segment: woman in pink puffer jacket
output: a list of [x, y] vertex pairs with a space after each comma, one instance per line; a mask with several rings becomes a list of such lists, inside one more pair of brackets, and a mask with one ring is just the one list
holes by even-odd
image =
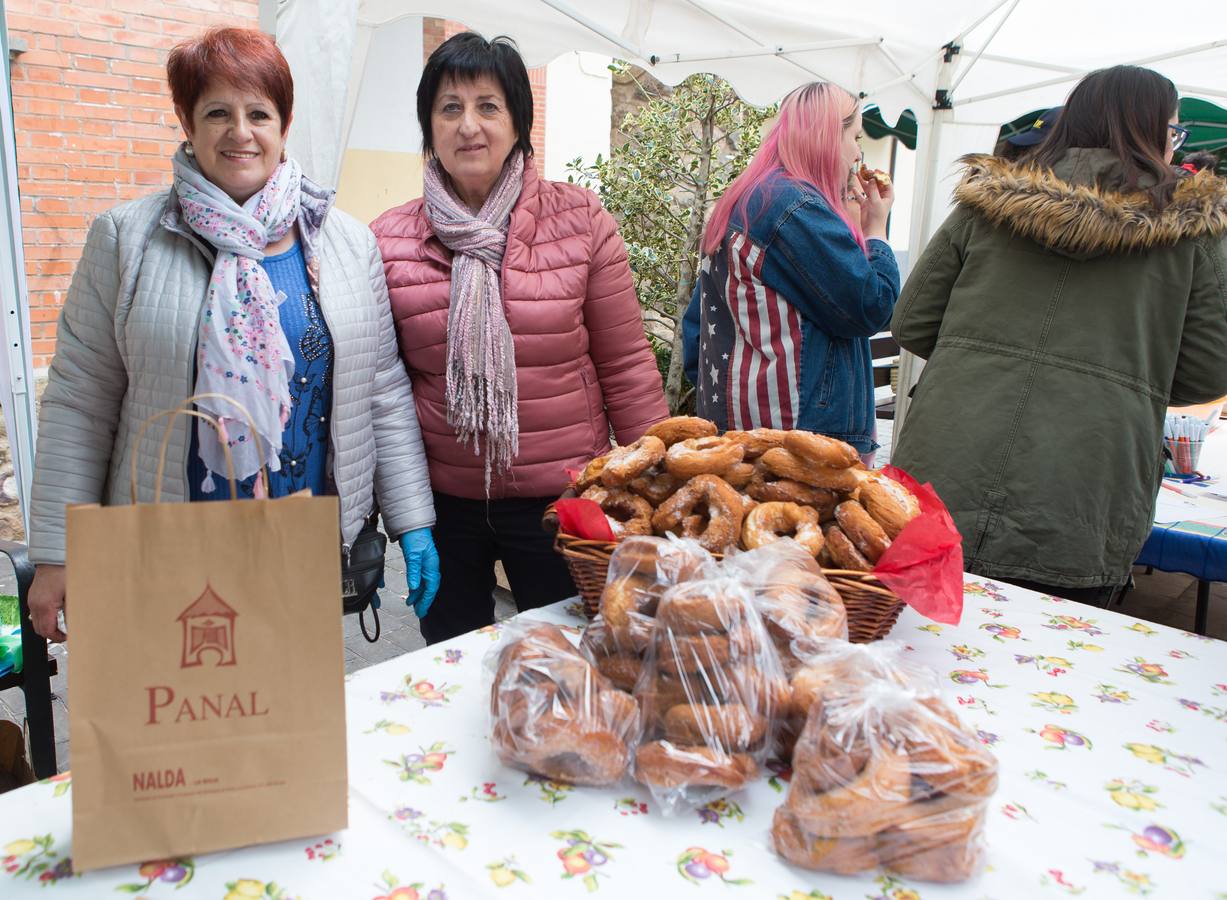
[[545, 509], [567, 485], [567, 471], [608, 450], [611, 426], [618, 443], [632, 442], [668, 413], [655, 360], [646, 339], [624, 246], [614, 221], [593, 193], [574, 185], [540, 180], [531, 163], [532, 96], [527, 73], [518, 52], [504, 38], [488, 42], [471, 31], [449, 39], [430, 55], [416, 96], [425, 154], [424, 197], [386, 212], [372, 224], [382, 255], [401, 353], [410, 374], [435, 497], [435, 540], [441, 560], [442, 583], [433, 608], [418, 609], [423, 634], [432, 644], [493, 622], [494, 561], [501, 559], [520, 610], [552, 603], [576, 591], [540, 522]]

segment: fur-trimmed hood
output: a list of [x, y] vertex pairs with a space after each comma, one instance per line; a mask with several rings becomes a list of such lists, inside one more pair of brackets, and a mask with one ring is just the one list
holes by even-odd
[[1078, 258], [1144, 251], [1177, 243], [1183, 239], [1227, 235], [1227, 181], [1208, 172], [1180, 181], [1171, 204], [1157, 212], [1145, 192], [1123, 193], [1109, 188], [1122, 183], [1119, 161], [1107, 150], [1098, 149], [1071, 149], [1053, 170], [1018, 165], [992, 156], [965, 156], [965, 172], [954, 192], [955, 201], [978, 212], [993, 223], [1007, 226], [1016, 234], [1027, 237], [1056, 252]]

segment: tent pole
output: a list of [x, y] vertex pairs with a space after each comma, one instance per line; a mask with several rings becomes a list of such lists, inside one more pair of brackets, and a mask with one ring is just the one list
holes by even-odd
[[[938, 71], [936, 96], [934, 100], [931, 119], [927, 129], [922, 127], [918, 117], [918, 151], [920, 155], [911, 211], [911, 229], [907, 262], [910, 270], [915, 266], [932, 233], [930, 224], [933, 208], [933, 191], [938, 179], [939, 150], [943, 123], [952, 115], [949, 105], [949, 87], [953, 79], [957, 50], [952, 44], [945, 51]], [[917, 382], [925, 362], [902, 348], [895, 410], [893, 444], [897, 443], [905, 424], [910, 405], [910, 392]]]
[[0, 258], [0, 342], [0, 400], [6, 425], [19, 502], [25, 531], [29, 534], [29, 514], [37, 423], [35, 408], [30, 335], [29, 300], [26, 282], [22, 225], [16, 162], [15, 132], [10, 85], [9, 41], [6, 23], [0, 20], [0, 50], [4, 56], [5, 79], [0, 92], [0, 121], [3, 140], [0, 144], [4, 210]]
[[967, 75], [980, 59], [987, 48], [1011, 16], [1021, 0], [1012, 0], [1011, 5], [990, 33], [984, 43], [959, 74], [949, 88], [950, 93], [955, 91]]
[[641, 48], [632, 45], [613, 32], [605, 28], [598, 23], [579, 13], [566, 4], [555, 0], [538, 0], [540, 2], [573, 21], [616, 46], [640, 61], [649, 61], [653, 57]]

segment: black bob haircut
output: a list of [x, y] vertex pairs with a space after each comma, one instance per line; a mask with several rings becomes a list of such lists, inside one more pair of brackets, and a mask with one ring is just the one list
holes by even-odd
[[489, 41], [474, 32], [463, 32], [448, 39], [431, 54], [424, 67], [417, 91], [417, 114], [423, 138], [423, 152], [428, 158], [434, 155], [431, 116], [433, 105], [439, 89], [445, 81], [470, 82], [485, 74], [499, 81], [508, 104], [508, 108], [517, 137], [516, 148], [522, 151], [526, 158], [533, 155], [531, 136], [533, 121], [533, 97], [526, 67], [512, 39], [500, 35]]

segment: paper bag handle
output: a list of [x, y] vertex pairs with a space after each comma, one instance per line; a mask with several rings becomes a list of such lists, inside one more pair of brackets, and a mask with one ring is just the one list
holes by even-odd
[[[139, 429], [132, 455], [130, 485], [133, 504], [137, 502], [137, 453], [149, 424], [164, 417], [168, 420], [159, 448], [155, 484], [154, 503], [160, 502], [161, 487], [163, 482], [166, 454], [174, 418], [179, 414], [195, 416], [209, 422], [221, 437], [222, 426], [217, 418], [190, 408], [200, 399], [213, 399], [223, 401], [238, 409], [249, 427], [258, 457], [264, 459], [263, 442], [257, 430], [254, 419], [248, 409], [235, 398], [215, 392], [204, 392], [186, 397], [176, 409], [162, 411], [146, 419]], [[227, 462], [228, 478], [231, 488], [231, 499], [237, 499], [237, 487], [235, 481], [232, 455], [225, 441], [220, 441]], [[269, 485], [269, 476], [266, 464], [262, 464], [260, 469], [265, 485]]]
[[[130, 469], [130, 488], [131, 500], [134, 505], [138, 502], [137, 473], [138, 452], [148, 427], [159, 419], [165, 418], [169, 419], [160, 447], [159, 458], [153, 503], [160, 503], [160, 496], [164, 459], [170, 432], [170, 427], [175, 417], [180, 415], [196, 417], [209, 423], [221, 435], [221, 425], [214, 417], [196, 410], [178, 408], [157, 413], [143, 421], [138, 431], [132, 453]], [[231, 499], [237, 499], [237, 489], [232, 454], [225, 442], [221, 442], [226, 460]]]

